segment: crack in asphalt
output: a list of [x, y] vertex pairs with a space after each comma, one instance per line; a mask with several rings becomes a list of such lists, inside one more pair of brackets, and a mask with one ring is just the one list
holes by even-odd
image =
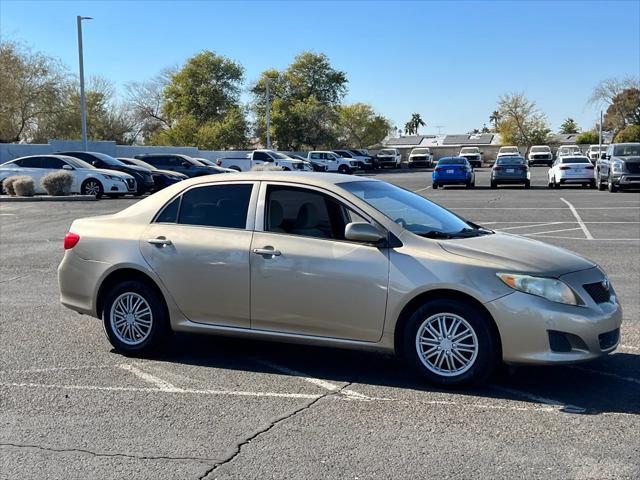
[[173, 460], [177, 461], [181, 460], [196, 461], [204, 463], [208, 463], [219, 462], [219, 459], [181, 456], [168, 456], [138, 455], [122, 453], [114, 453], [96, 452], [89, 450], [77, 448], [58, 448], [29, 444], [0, 443], [0, 447], [9, 447], [33, 449], [50, 452], [61, 453], [82, 453], [97, 457], [105, 457], [128, 458], [142, 460]]
[[276, 426], [281, 423], [312, 407], [323, 399], [340, 394], [344, 390], [354, 383], [352, 380], [340, 388], [336, 390], [328, 392], [316, 398], [304, 405], [286, 414], [276, 418], [263, 428], [255, 432], [244, 440], [236, 445], [234, 452], [225, 459], [217, 463], [207, 470], [198, 480], [203, 480], [213, 473], [221, 467], [233, 461], [241, 452], [243, 447], [247, 445], [252, 441], [264, 434], [268, 432]]

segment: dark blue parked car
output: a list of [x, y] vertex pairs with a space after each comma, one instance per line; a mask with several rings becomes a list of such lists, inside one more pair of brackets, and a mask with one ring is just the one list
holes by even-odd
[[468, 188], [475, 187], [475, 175], [473, 169], [467, 159], [463, 157], [443, 157], [438, 162], [432, 174], [433, 189], [446, 185], [464, 185]]

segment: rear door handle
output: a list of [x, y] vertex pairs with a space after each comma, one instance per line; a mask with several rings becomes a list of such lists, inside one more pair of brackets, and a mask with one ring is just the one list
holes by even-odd
[[172, 245], [172, 241], [163, 237], [159, 237], [155, 238], [149, 239], [146, 241], [150, 244], [155, 245], [159, 247], [163, 247]]
[[252, 250], [254, 254], [269, 256], [280, 256], [281, 252], [278, 250], [276, 250], [271, 247], [272, 248], [255, 248]]

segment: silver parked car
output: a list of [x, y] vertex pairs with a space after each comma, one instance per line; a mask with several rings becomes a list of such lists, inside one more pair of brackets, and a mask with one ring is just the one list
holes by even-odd
[[65, 239], [65, 254], [58, 271], [62, 304], [76, 311], [101, 318], [111, 345], [128, 354], [143, 354], [158, 346], [170, 331], [188, 331], [359, 349], [368, 349], [399, 353], [430, 381], [449, 386], [484, 379], [500, 361], [512, 364], [553, 364], [592, 360], [617, 348], [622, 312], [614, 290], [603, 271], [592, 262], [566, 250], [524, 237], [494, 232], [467, 221], [416, 194], [381, 181], [334, 174], [263, 171], [202, 177], [177, 183], [113, 215], [75, 220]]

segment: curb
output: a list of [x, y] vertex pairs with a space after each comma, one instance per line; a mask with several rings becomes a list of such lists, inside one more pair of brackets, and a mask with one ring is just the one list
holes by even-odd
[[37, 202], [41, 201], [48, 202], [65, 202], [72, 201], [70, 202], [79, 201], [95, 201], [98, 199], [93, 195], [80, 195], [58, 196], [42, 196], [24, 197], [0, 195], [0, 202], [5, 202], [9, 203], [16, 202]]

